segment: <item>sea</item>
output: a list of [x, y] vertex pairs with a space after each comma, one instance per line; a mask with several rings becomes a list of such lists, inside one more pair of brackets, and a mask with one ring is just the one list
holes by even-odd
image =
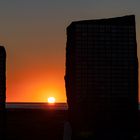
[[49, 109], [54, 110], [67, 110], [68, 109], [68, 105], [65, 103], [55, 103], [51, 104], [47, 103], [33, 103], [27, 102], [29, 103], [25, 102], [27, 103], [23, 102], [25, 103], [22, 102], [18, 103], [13, 102], [11, 103], [6, 103], [6, 109], [44, 109], [49, 110], [47, 109], [51, 110]]
[[[18, 103], [13, 102], [11, 103], [6, 103], [6, 108], [9, 109], [45, 109], [60, 110], [68, 110], [68, 106], [67, 103], [56, 103], [52, 104], [46, 103], [33, 103], [27, 102], [29, 103], [25, 102], [27, 103], [23, 102], [25, 103], [22, 102]], [[140, 109], [140, 103], [139, 105], [139, 111]]]

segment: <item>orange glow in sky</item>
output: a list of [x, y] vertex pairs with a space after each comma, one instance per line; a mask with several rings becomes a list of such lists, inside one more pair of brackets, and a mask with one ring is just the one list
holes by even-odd
[[[64, 77], [65, 73], [66, 41], [66, 27], [73, 21], [106, 18], [125, 15], [133, 12], [136, 16], [137, 34], [138, 56], [140, 61], [140, 11], [139, 4], [140, 6], [140, 1], [136, 1], [122, 2], [121, 0], [105, 2], [90, 0], [84, 1], [77, 1], [73, 0], [69, 1], [62, 0], [62, 2], [58, 1], [50, 0], [24, 0], [15, 2], [11, 1], [1, 0], [0, 3], [0, 17], [1, 21], [0, 26], [0, 45], [5, 46], [7, 54], [7, 61], [6, 80], [7, 84], [6, 89], [7, 96], [6, 98], [7, 102], [47, 102], [48, 97], [53, 96], [57, 99], [57, 102], [66, 102], [66, 95]], [[140, 93], [139, 94], [139, 102], [140, 100]], [[140, 79], [140, 73], [139, 75], [139, 81]], [[138, 86], [140, 87], [140, 81]]]
[[[66, 102], [65, 85], [64, 86], [63, 70], [62, 72], [57, 70], [57, 72], [56, 72], [52, 70], [48, 71], [44, 68], [45, 69], [40, 71], [42, 72], [40, 72], [37, 70], [32, 71], [27, 69], [27, 71], [23, 72], [22, 71], [22, 75], [17, 75], [17, 78], [15, 75], [14, 79], [10, 79], [16, 81], [12, 84], [11, 84], [8, 83], [9, 81], [7, 80], [7, 87], [7, 92], [12, 94], [8, 94], [7, 99], [8, 102], [47, 102], [48, 97], [54, 97], [57, 99], [56, 102]], [[58, 72], [59, 74], [59, 75], [57, 74]], [[10, 88], [9, 86], [10, 85]]]

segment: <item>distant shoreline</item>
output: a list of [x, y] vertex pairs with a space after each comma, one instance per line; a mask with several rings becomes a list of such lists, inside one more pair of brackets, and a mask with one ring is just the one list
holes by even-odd
[[43, 102], [35, 102], [37, 103], [33, 102], [17, 102], [19, 103], [15, 102], [10, 102], [6, 103], [6, 109], [42, 109], [49, 110], [47, 109], [52, 110], [67, 110], [68, 109], [68, 105], [65, 103], [57, 103], [51, 104]]

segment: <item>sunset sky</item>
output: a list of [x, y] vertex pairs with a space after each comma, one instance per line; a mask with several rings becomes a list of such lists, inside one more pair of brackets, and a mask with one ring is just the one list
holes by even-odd
[[65, 69], [65, 57], [66, 35], [66, 27], [73, 21], [78, 20], [93, 19], [106, 18], [134, 14], [136, 15], [137, 31], [138, 55], [139, 57], [140, 55], [140, 2], [139, 0], [4, 0], [0, 2], [0, 44], [6, 47], [7, 55], [7, 102], [46, 102], [49, 96], [53, 96], [56, 98], [56, 102], [66, 102], [65, 87], [64, 79]]

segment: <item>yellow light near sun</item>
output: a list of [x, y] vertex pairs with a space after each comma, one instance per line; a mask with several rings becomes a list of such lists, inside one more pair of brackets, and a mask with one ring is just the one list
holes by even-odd
[[53, 97], [49, 97], [48, 99], [48, 103], [55, 103], [55, 98]]

